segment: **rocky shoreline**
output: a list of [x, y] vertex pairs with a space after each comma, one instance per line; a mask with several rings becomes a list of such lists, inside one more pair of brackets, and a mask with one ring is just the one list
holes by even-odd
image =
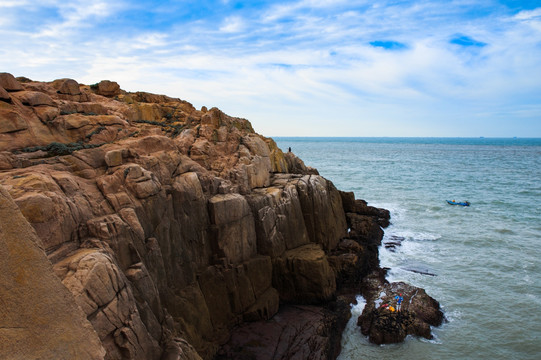
[[[438, 326], [443, 317], [436, 301], [419, 289], [403, 284], [387, 284], [379, 267], [378, 249], [390, 217], [387, 210], [374, 208], [340, 190], [290, 152], [284, 154], [271, 139], [256, 134], [247, 120], [228, 116], [216, 108], [196, 110], [188, 101], [142, 92], [128, 93], [112, 80], [84, 86], [69, 78], [42, 83], [0, 72], [0, 217], [2, 284], [0, 297], [5, 300], [1, 321], [1, 358], [158, 359], [309, 359], [334, 359], [339, 354], [341, 333], [350, 315], [349, 306], [355, 294], [362, 293], [368, 304], [359, 321], [361, 330], [375, 343], [403, 341], [403, 333], [430, 337], [430, 326]], [[406, 294], [403, 314], [388, 314], [377, 305], [398, 290]]]

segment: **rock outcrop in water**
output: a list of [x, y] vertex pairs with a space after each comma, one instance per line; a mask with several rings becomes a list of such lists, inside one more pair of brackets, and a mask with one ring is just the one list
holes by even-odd
[[[439, 303], [427, 294], [425, 290], [402, 282], [389, 283], [385, 278], [385, 270], [376, 270], [363, 278], [362, 293], [367, 303], [357, 322], [363, 334], [368, 336], [370, 341], [376, 344], [386, 344], [402, 342], [408, 335], [414, 335], [432, 339], [431, 326], [440, 326], [444, 319]], [[391, 311], [385, 305], [396, 307], [396, 301], [395, 296], [400, 294], [403, 298], [401, 311]]]
[[[229, 339], [234, 328], [247, 322], [264, 323], [278, 313], [280, 304], [300, 304], [297, 328], [309, 321], [314, 330], [302, 329], [301, 344], [317, 344], [317, 358], [333, 358], [338, 354], [341, 329], [347, 320], [347, 301], [339, 295], [345, 289], [359, 289], [360, 279], [378, 266], [377, 250], [382, 234], [381, 226], [388, 224], [388, 212], [372, 208], [337, 189], [291, 153], [284, 154], [272, 140], [256, 134], [247, 120], [228, 116], [216, 108], [198, 110], [186, 101], [143, 92], [126, 93], [115, 82], [105, 81], [86, 87], [69, 78], [43, 83], [2, 73], [0, 77], [0, 164], [2, 267], [2, 315], [0, 322], [0, 343], [13, 345], [0, 347], [0, 358], [40, 357], [55, 354], [82, 359], [211, 359]], [[273, 358], [298, 357], [310, 349], [300, 345], [299, 350], [276, 344]], [[52, 331], [33, 343], [21, 357], [12, 350], [26, 338], [35, 340], [45, 323]], [[235, 356], [227, 346], [220, 353]], [[292, 328], [278, 326], [286, 332], [295, 333]], [[20, 320], [32, 312], [32, 321]]]

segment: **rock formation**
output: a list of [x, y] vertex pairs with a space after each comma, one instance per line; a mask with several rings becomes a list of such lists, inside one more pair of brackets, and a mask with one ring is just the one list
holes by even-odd
[[[432, 339], [431, 326], [438, 326], [442, 324], [444, 317], [438, 302], [427, 294], [425, 290], [402, 282], [389, 283], [385, 278], [385, 270], [379, 269], [364, 277], [362, 287], [362, 293], [366, 301], [366, 305], [357, 323], [361, 328], [361, 332], [369, 337], [370, 341], [376, 344], [385, 344], [402, 342], [408, 335], [414, 335]], [[401, 312], [389, 310], [388, 305], [395, 307], [397, 303], [395, 297], [400, 294], [403, 298]]]
[[[345, 315], [336, 316], [341, 289], [359, 289], [361, 279], [377, 266], [377, 247], [389, 218], [384, 210], [372, 208], [341, 191], [291, 153], [283, 154], [274, 141], [257, 134], [247, 120], [229, 116], [216, 108], [198, 110], [186, 101], [161, 95], [123, 92], [116, 82], [104, 81], [87, 87], [71, 79], [38, 82], [4, 73], [0, 75], [0, 180], [2, 219], [0, 230], [3, 242], [24, 245], [26, 250], [8, 251], [1, 259], [3, 292], [20, 291], [20, 303], [55, 318], [23, 324], [33, 335], [45, 320], [52, 327], [79, 327], [65, 338], [65, 359], [71, 354], [87, 354], [89, 359], [212, 359], [231, 336], [234, 326], [271, 319], [283, 304], [303, 304], [295, 310], [307, 314], [313, 306], [320, 306], [317, 317], [327, 330], [318, 329], [311, 338], [325, 349], [318, 358], [334, 358], [339, 352], [339, 334]], [[27, 313], [11, 304], [6, 308], [16, 312], [11, 318], [2, 315], [0, 333], [2, 343], [17, 344], [28, 334], [9, 329]], [[34, 344], [23, 357], [38, 358], [46, 348], [59, 354], [54, 332]], [[34, 281], [21, 283], [20, 276]], [[286, 356], [278, 350], [276, 358]], [[18, 235], [13, 226], [21, 229]]]

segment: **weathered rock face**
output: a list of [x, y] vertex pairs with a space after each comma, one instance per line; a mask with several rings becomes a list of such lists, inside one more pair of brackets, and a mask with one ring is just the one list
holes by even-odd
[[273, 141], [257, 135], [247, 120], [229, 117], [216, 108], [199, 112], [187, 102], [159, 95], [122, 92], [116, 83], [104, 81], [89, 87], [70, 79], [62, 79], [47, 83], [28, 81], [21, 83], [9, 74], [2, 74], [0, 112], [0, 184], [9, 192], [18, 210], [32, 226], [58, 277], [74, 298], [70, 306], [79, 308], [95, 331], [97, 342], [95, 356], [109, 359], [212, 358], [221, 343], [227, 341], [231, 327], [244, 321], [267, 320], [277, 313], [280, 302], [323, 303], [336, 295], [335, 273], [326, 255], [346, 235], [346, 219], [339, 193], [330, 182], [310, 172], [292, 153], [285, 157]]
[[[48, 83], [20, 81], [5, 72], [0, 77], [0, 161], [0, 188], [13, 199], [11, 208], [1, 220], [7, 224], [21, 222], [17, 216], [32, 226], [42, 259], [24, 272], [29, 278], [46, 266], [64, 292], [54, 311], [65, 311], [79, 328], [67, 342], [67, 349], [94, 358], [117, 359], [211, 359], [228, 339], [232, 328], [246, 321], [265, 321], [277, 314], [280, 303], [324, 304], [335, 299], [342, 286], [358, 289], [360, 278], [377, 266], [377, 245], [381, 240], [385, 211], [369, 207], [337, 189], [291, 153], [283, 154], [273, 141], [256, 134], [247, 120], [231, 117], [215, 108], [198, 110], [184, 100], [146, 93], [125, 93], [114, 82], [104, 81], [90, 87], [65, 78]], [[22, 294], [29, 309], [36, 303], [51, 304], [45, 300], [53, 286]], [[0, 258], [3, 282], [14, 263], [24, 261], [24, 254], [16, 252]], [[324, 342], [336, 344], [336, 331], [317, 331], [314, 335], [328, 338]], [[339, 350], [327, 344], [322, 358], [334, 358]], [[27, 357], [41, 357], [38, 342]], [[88, 344], [75, 345], [88, 329]], [[324, 317], [327, 325], [335, 321], [327, 310]], [[13, 331], [9, 344], [19, 342]], [[15, 319], [24, 317], [23, 310]]]
[[0, 310], [0, 358], [9, 359], [51, 358], [60, 359], [76, 358], [81, 359], [102, 359], [106, 352], [96, 333], [81, 310], [75, 303], [72, 296], [55, 275], [51, 265], [40, 246], [40, 240], [31, 226], [22, 214], [4, 186], [0, 186], [0, 272], [0, 296], [2, 303]]

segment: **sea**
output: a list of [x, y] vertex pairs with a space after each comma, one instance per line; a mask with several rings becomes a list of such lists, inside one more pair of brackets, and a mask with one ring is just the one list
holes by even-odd
[[[394, 247], [379, 246], [380, 266], [389, 268], [387, 279], [391, 281], [403, 281], [425, 289], [428, 294], [440, 302], [446, 321], [442, 326], [433, 328], [434, 339], [408, 337], [404, 343], [388, 345], [372, 345], [355, 324], [366, 302], [359, 295], [356, 304], [352, 304], [352, 317], [343, 335], [340, 359], [439, 359], [541, 359], [541, 139], [511, 138], [297, 138], [276, 137], [275, 141], [284, 152], [289, 148], [309, 166], [317, 168], [320, 174], [333, 182], [339, 190], [354, 192], [357, 199], [365, 199], [369, 205], [389, 209], [392, 223], [385, 231], [383, 242], [398, 241], [402, 245]], [[445, 200], [470, 201], [470, 207], [450, 205]]]

